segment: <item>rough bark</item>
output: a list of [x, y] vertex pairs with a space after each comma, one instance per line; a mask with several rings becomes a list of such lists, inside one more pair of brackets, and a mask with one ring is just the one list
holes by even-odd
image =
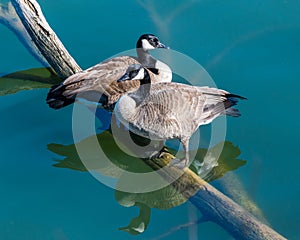
[[[198, 176], [188, 169], [181, 170], [174, 167], [165, 167], [163, 171], [160, 171], [162, 177], [169, 182], [188, 199], [201, 211], [203, 215], [208, 221], [212, 221], [221, 226], [235, 238], [240, 239], [270, 239], [274, 240], [285, 239], [271, 228], [259, 221], [241, 207]], [[37, 2], [33, 0], [12, 0], [14, 6], [24, 25], [36, 46], [59, 76], [65, 78], [81, 70], [73, 58], [72, 58], [45, 19]], [[164, 158], [154, 159], [147, 162], [154, 170], [156, 170], [166, 165], [170, 159], [170, 155], [167, 160]], [[172, 180], [178, 177], [178, 174], [184, 174], [176, 181]]]
[[63, 79], [81, 70], [81, 69], [73, 58], [66, 49], [55, 33], [49, 25], [46, 20], [43, 14], [39, 5], [36, 1], [24, 0], [12, 0], [13, 5], [16, 11], [32, 40], [35, 44], [41, 53], [51, 66], [57, 74], [59, 76]]
[[11, 2], [6, 3], [8, 4], [0, 4], [0, 23], [1, 23], [9, 28], [17, 37], [20, 41], [30, 53], [32, 56], [46, 67], [49, 67], [49, 63], [47, 61], [40, 52], [37, 47], [33, 42], [31, 38], [17, 14]]

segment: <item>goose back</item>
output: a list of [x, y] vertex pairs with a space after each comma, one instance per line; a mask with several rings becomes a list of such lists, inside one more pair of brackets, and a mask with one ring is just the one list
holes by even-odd
[[[140, 64], [137, 59], [137, 58], [129, 56], [120, 56], [102, 62], [92, 67], [71, 76], [65, 80], [62, 84], [54, 86], [50, 91], [47, 98], [47, 102], [51, 104], [51, 100], [57, 103], [57, 99], [61, 98], [63, 102], [67, 100], [74, 101], [75, 96], [78, 94], [78, 96], [92, 102], [101, 102], [105, 108], [108, 108], [116, 102], [123, 95], [137, 90], [140, 85], [139, 81], [126, 81], [119, 83], [116, 80], [120, 78], [131, 64]], [[169, 81], [168, 66], [161, 64], [165, 69], [156, 69], [160, 72], [155, 73], [148, 71], [154, 83], [161, 81], [161, 76], [165, 71], [166, 81]], [[57, 108], [61, 107], [59, 102]], [[53, 104], [52, 107], [56, 108]]]
[[209, 123], [218, 116], [225, 113], [225, 107], [230, 108], [232, 104], [223, 105], [227, 102], [226, 96], [228, 92], [219, 89], [206, 87], [198, 87], [177, 83], [157, 83], [151, 85], [150, 93], [138, 107], [133, 100], [139, 92], [133, 92], [121, 98], [115, 110], [117, 117], [126, 124], [130, 123], [132, 132], [139, 134], [146, 132], [153, 138], [161, 139], [178, 138], [189, 138], [195, 131], [201, 125]]

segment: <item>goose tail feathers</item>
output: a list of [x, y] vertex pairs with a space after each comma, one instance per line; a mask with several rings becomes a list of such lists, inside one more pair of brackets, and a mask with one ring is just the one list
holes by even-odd
[[64, 90], [65, 92], [65, 86], [62, 84], [58, 84], [60, 85], [56, 85], [52, 86], [47, 96], [46, 101], [49, 106], [50, 107], [54, 109], [59, 109], [74, 103], [75, 99], [72, 97], [73, 98], [68, 98], [63, 95]]
[[227, 94], [225, 95], [226, 99], [224, 103], [225, 112], [223, 113], [226, 115], [234, 117], [238, 117], [241, 116], [241, 115], [238, 109], [234, 108], [231, 108], [236, 105], [237, 105], [238, 101], [241, 100], [247, 100], [247, 98], [238, 95], [232, 94]]

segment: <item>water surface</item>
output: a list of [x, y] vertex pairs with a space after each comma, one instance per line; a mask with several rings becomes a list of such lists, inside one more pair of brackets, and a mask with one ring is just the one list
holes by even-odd
[[[141, 33], [150, 32], [159, 36], [162, 41], [174, 49], [190, 56], [204, 66], [215, 81], [218, 87], [246, 96], [249, 100], [238, 106], [243, 116], [237, 119], [228, 119], [226, 139], [239, 147], [242, 152], [240, 158], [246, 160], [247, 164], [234, 172], [245, 190], [261, 210], [273, 228], [289, 239], [299, 239], [300, 201], [299, 186], [300, 178], [298, 172], [300, 165], [298, 105], [300, 98], [299, 92], [300, 66], [300, 6], [297, 1], [277, 0], [255, 1], [163, 1], [94, 1], [87, 2], [66, 0], [59, 1], [39, 1], [50, 24], [82, 68], [86, 68], [117, 53], [134, 47], [137, 38]], [[51, 143], [72, 144], [72, 106], [56, 112], [48, 107], [44, 100], [49, 89], [37, 89], [0, 97], [0, 139], [1, 147], [0, 174], [1, 196], [0, 239], [10, 240], [29, 239], [49, 239], [53, 240], [70, 239], [152, 239], [168, 231], [173, 227], [183, 224], [195, 218], [195, 209], [188, 203], [165, 211], [153, 209], [150, 224], [146, 232], [139, 236], [135, 237], [117, 229], [128, 224], [131, 218], [139, 214], [136, 208], [125, 208], [119, 205], [114, 198], [114, 191], [95, 180], [89, 173], [54, 167], [54, 158], [62, 158], [48, 150], [47, 145]], [[42, 66], [23, 47], [16, 37], [8, 29], [0, 25], [1, 47], [0, 71], [1, 75]], [[232, 239], [224, 230], [212, 223], [205, 223], [188, 228], [184, 228], [162, 239]], [[220, 179], [212, 183], [219, 187]]]

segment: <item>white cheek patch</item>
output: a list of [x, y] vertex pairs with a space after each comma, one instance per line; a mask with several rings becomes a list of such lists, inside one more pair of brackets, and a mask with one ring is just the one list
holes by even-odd
[[141, 68], [138, 73], [132, 80], [142, 80], [144, 77], [144, 70], [145, 69]]
[[154, 47], [145, 39], [143, 39], [142, 42], [142, 48], [145, 50], [151, 50], [156, 48]]

